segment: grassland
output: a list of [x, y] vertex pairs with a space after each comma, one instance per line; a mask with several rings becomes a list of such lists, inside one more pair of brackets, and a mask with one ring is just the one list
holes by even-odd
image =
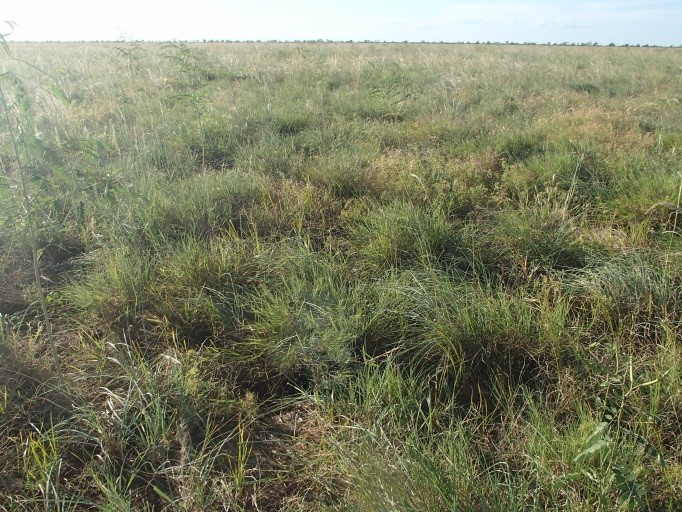
[[682, 104], [682, 49], [459, 45], [291, 44], [119, 44], [12, 44], [2, 59], [0, 161], [0, 510], [207, 511], [545, 511], [682, 510]]

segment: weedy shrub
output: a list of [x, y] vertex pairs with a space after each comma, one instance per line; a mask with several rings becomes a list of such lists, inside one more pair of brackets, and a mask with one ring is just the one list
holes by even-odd
[[364, 87], [370, 91], [371, 97], [377, 98], [389, 111], [381, 117], [382, 120], [401, 121], [409, 115], [418, 102], [423, 87], [419, 79], [420, 77], [409, 70], [395, 63], [387, 64], [371, 64], [363, 73]]
[[361, 87], [353, 89], [346, 94], [337, 94], [335, 111], [345, 117], [356, 118], [367, 121], [378, 121], [390, 123], [406, 121], [414, 112], [421, 90], [417, 77], [409, 75], [409, 71], [402, 68], [396, 63], [387, 64], [370, 63], [361, 77]]
[[217, 66], [217, 62], [209, 57], [206, 52], [195, 47], [191, 47], [183, 43], [164, 44], [160, 50], [160, 54], [173, 65], [178, 75], [178, 80], [188, 81], [190, 86], [196, 88], [205, 83], [214, 81], [220, 76], [220, 71]]

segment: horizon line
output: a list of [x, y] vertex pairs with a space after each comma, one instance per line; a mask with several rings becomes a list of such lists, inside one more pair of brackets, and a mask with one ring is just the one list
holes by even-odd
[[638, 43], [602, 43], [589, 41], [581, 42], [540, 42], [526, 41], [522, 42], [510, 41], [493, 41], [489, 40], [483, 41], [459, 41], [395, 40], [372, 40], [368, 39], [360, 40], [350, 39], [346, 40], [326, 39], [216, 39], [212, 38], [192, 39], [92, 39], [54, 40], [14, 40], [6, 34], [5, 39], [6, 43], [48, 43], [52, 44], [59, 43], [117, 43], [121, 44], [130, 43], [156, 43], [160, 44], [169, 43], [222, 43], [227, 44], [231, 43], [274, 44], [396, 44], [419, 45], [487, 45], [510, 46], [559, 46], [626, 47], [667, 48], [682, 48], [682, 43], [666, 45], [662, 44]]

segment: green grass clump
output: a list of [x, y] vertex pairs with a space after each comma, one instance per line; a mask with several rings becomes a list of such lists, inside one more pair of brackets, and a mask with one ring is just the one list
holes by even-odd
[[65, 290], [64, 299], [82, 314], [90, 316], [114, 330], [136, 328], [138, 332], [155, 331], [155, 336], [165, 340], [180, 335], [183, 340], [195, 345], [231, 333], [238, 329], [241, 317], [239, 301], [240, 293], [255, 288], [270, 272], [271, 251], [241, 240], [233, 235], [227, 235], [208, 242], [193, 237], [157, 246], [158, 256], [150, 258], [145, 250], [103, 251], [89, 274]]
[[514, 280], [530, 278], [549, 271], [583, 268], [590, 254], [590, 248], [578, 242], [579, 238], [578, 223], [564, 206], [553, 204], [553, 201], [538, 201], [524, 209], [501, 210], [484, 217], [480, 222], [468, 226], [464, 236], [470, 252], [466, 257], [467, 264], [483, 273], [506, 280]]
[[621, 257], [592, 268], [584, 270], [569, 281], [570, 293], [581, 306], [594, 320], [595, 326], [613, 333], [627, 332], [630, 340], [635, 343], [640, 337], [644, 344], [660, 343], [668, 324], [678, 322], [680, 293], [680, 282], [664, 270], [664, 262], [649, 259], [637, 253]]
[[278, 272], [245, 298], [244, 306], [254, 318], [246, 327], [249, 349], [270, 368], [271, 379], [285, 379], [292, 382], [323, 381], [338, 372], [344, 372], [353, 363], [356, 340], [360, 333], [357, 299], [344, 278], [339, 273], [335, 264], [310, 252], [306, 247], [292, 247], [275, 256], [273, 263]]
[[[267, 199], [267, 182], [256, 177], [246, 176], [233, 171], [219, 174], [203, 173], [178, 183], [161, 182], [149, 185], [146, 191], [148, 195], [124, 212], [133, 228], [131, 242], [145, 244], [151, 247], [158, 243], [163, 244], [165, 240], [176, 240], [188, 237], [207, 239], [232, 230], [249, 231], [247, 212], [249, 208]], [[120, 237], [130, 237], [124, 230]]]
[[372, 161], [377, 157], [378, 153], [375, 148], [364, 146], [359, 142], [356, 147], [340, 148], [330, 154], [315, 160], [310, 163], [305, 176], [308, 182], [316, 186], [329, 190], [333, 195], [342, 199], [349, 199], [374, 194], [378, 185], [371, 166]]
[[358, 216], [348, 226], [351, 249], [356, 255], [354, 263], [358, 270], [376, 275], [388, 269], [409, 267], [413, 265], [427, 265], [451, 258], [459, 249], [457, 227], [438, 211], [429, 212], [418, 206], [408, 203], [396, 202], [385, 206], [355, 213], [349, 213], [347, 217]]

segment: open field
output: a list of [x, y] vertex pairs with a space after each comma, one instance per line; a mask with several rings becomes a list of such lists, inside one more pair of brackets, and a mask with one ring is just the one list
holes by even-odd
[[12, 44], [1, 58], [0, 212], [0, 510], [207, 511], [546, 511], [682, 511], [682, 49], [404, 44], [25, 44]]

